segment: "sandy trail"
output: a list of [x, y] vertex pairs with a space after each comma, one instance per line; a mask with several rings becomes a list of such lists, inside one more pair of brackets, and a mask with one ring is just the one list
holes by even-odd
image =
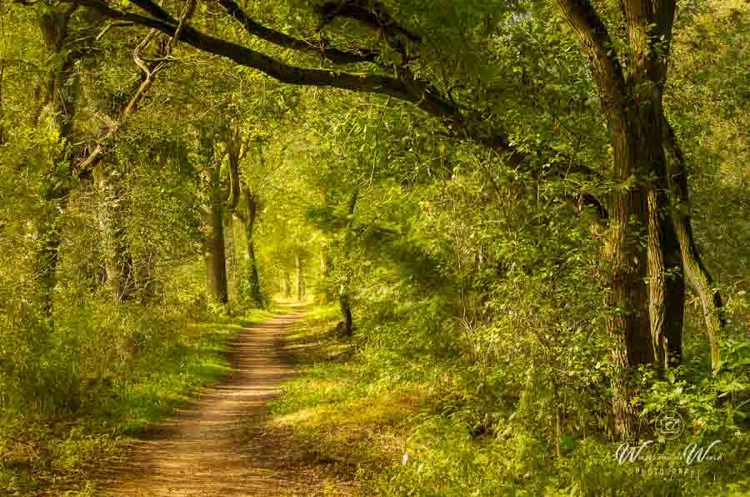
[[299, 462], [286, 457], [288, 442], [266, 435], [261, 428], [267, 402], [278, 394], [282, 381], [294, 372], [282, 358], [280, 344], [283, 333], [300, 314], [293, 312], [245, 329], [232, 345], [230, 355], [234, 370], [223, 383], [203, 390], [199, 399], [189, 407], [180, 411], [171, 419], [154, 428], [119, 460], [110, 466], [104, 476], [106, 495], [128, 497], [173, 497], [298, 496], [343, 495], [331, 487], [331, 482], [316, 467], [299, 467]]

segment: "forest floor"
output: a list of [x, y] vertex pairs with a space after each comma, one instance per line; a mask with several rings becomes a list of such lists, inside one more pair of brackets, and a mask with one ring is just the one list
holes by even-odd
[[144, 497], [289, 496], [345, 496], [353, 493], [354, 485], [334, 473], [325, 463], [310, 458], [297, 446], [291, 434], [268, 426], [268, 402], [278, 396], [281, 384], [294, 374], [294, 368], [283, 349], [283, 335], [302, 314], [301, 308], [293, 308], [265, 323], [249, 325], [230, 345], [229, 359], [233, 370], [223, 382], [202, 390], [197, 400], [179, 411], [171, 418], [149, 430], [103, 470], [97, 479], [103, 492], [110, 496]]

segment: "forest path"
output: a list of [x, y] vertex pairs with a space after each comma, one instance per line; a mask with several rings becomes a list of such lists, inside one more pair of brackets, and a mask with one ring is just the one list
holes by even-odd
[[230, 346], [230, 359], [233, 369], [228, 378], [220, 384], [202, 390], [198, 400], [152, 430], [106, 470], [104, 489], [106, 495], [128, 497], [251, 497], [346, 495], [344, 482], [341, 488], [326, 475], [326, 470], [313, 464], [300, 464], [299, 457], [294, 457], [295, 447], [288, 438], [266, 432], [262, 427], [267, 403], [278, 395], [281, 383], [293, 373], [293, 368], [283, 359], [281, 341], [283, 334], [301, 314], [300, 309], [291, 309], [289, 314], [278, 316], [268, 322], [252, 325], [245, 329]]

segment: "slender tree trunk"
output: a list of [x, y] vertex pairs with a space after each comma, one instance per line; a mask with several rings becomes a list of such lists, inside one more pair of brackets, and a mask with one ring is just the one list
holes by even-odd
[[305, 296], [305, 291], [304, 276], [301, 257], [298, 252], [295, 256], [296, 287], [296, 295], [297, 301], [302, 302]]
[[341, 285], [339, 293], [339, 301], [343, 325], [343, 332], [345, 336], [350, 337], [353, 335], [353, 330], [354, 330], [352, 309], [349, 295], [344, 285]]
[[342, 318], [344, 335], [349, 337], [353, 335], [354, 327], [351, 303], [350, 289], [351, 283], [351, 268], [348, 260], [349, 256], [352, 234], [351, 233], [354, 221], [354, 215], [359, 194], [359, 190], [355, 189], [350, 197], [347, 212], [348, 216], [348, 220], [342, 248], [343, 262], [342, 267], [343, 273], [339, 287], [338, 297]]
[[41, 197], [43, 204], [42, 215], [37, 227], [37, 234], [39, 242], [36, 256], [41, 308], [44, 315], [51, 319], [53, 313], [54, 291], [57, 284], [57, 272], [62, 226], [61, 213], [65, 210], [68, 195], [72, 187], [71, 168], [72, 153], [69, 143], [73, 133], [73, 123], [79, 90], [78, 76], [74, 66], [77, 56], [69, 45], [68, 26], [72, 10], [66, 5], [61, 11], [60, 7], [51, 8], [43, 13], [40, 18], [40, 28], [48, 55], [54, 62], [48, 76], [44, 99], [46, 112], [54, 122], [57, 129], [59, 140], [59, 148], [49, 162], [43, 174]]
[[237, 255], [235, 235], [235, 225], [230, 215], [224, 215], [224, 232], [227, 276], [229, 301], [230, 300], [234, 299], [237, 294], [236, 290], [237, 276]]
[[148, 249], [142, 254], [138, 254], [138, 258], [131, 258], [133, 270], [132, 269], [133, 279], [133, 292], [139, 299], [142, 302], [154, 301], [158, 295], [158, 282], [156, 277], [157, 255], [153, 249]]
[[219, 164], [213, 164], [209, 171], [209, 204], [203, 211], [204, 225], [204, 252], [207, 274], [208, 296], [214, 301], [225, 305], [228, 301], [228, 289], [224, 233], [224, 201], [221, 189]]
[[649, 175], [647, 244], [650, 324], [654, 361], [657, 368], [662, 369], [679, 364], [682, 358], [682, 333], [684, 317], [685, 283], [679, 245], [673, 225], [670, 218], [666, 156], [662, 144], [662, 131], [663, 113], [661, 101], [661, 93], [657, 88], [648, 95], [644, 95], [643, 101], [636, 109], [639, 120], [640, 135], [639, 144], [645, 171]]
[[117, 303], [132, 299], [135, 295], [135, 280], [133, 260], [128, 248], [124, 223], [123, 195], [122, 188], [118, 185], [114, 173], [106, 169], [104, 164], [100, 163], [93, 171], [93, 176], [99, 199], [98, 218], [102, 240], [106, 278], [106, 284], [111, 294], [113, 301]]
[[328, 266], [326, 246], [326, 241], [321, 240], [319, 248], [319, 274], [318, 293], [319, 295], [318, 300], [320, 305], [325, 305], [328, 301], [328, 293], [326, 290], [326, 281], [328, 277]]
[[6, 143], [6, 131], [3, 93], [4, 85], [5, 61], [0, 59], [0, 147]]
[[259, 275], [257, 259], [255, 249], [254, 230], [257, 217], [257, 199], [246, 186], [242, 191], [246, 209], [245, 226], [248, 261], [248, 287], [250, 292], [250, 296], [256, 306], [260, 308], [265, 307], [265, 303], [263, 298]]
[[710, 350], [712, 369], [717, 372], [720, 367], [720, 352], [718, 342], [718, 337], [725, 323], [722, 298], [701, 258], [693, 233], [690, 214], [690, 204], [686, 162], [673, 130], [669, 123], [665, 120], [663, 126], [664, 147], [668, 157], [668, 176], [673, 208], [671, 214], [671, 218], [687, 280], [692, 290], [698, 297], [703, 313]]

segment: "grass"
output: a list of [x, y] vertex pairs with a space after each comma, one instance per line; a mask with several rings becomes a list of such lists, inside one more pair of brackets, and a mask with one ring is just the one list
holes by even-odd
[[274, 316], [275, 312], [255, 310], [240, 318], [218, 318], [211, 322], [191, 324], [177, 333], [174, 340], [167, 341], [133, 359], [129, 373], [82, 386], [82, 403], [75, 415], [59, 416], [52, 419], [28, 413], [15, 413], [0, 420], [0, 496], [54, 495], [81, 496], [98, 495], [91, 474], [109, 458], [119, 453], [131, 439], [190, 400], [198, 388], [217, 382], [230, 371], [226, 355], [228, 342], [250, 323], [264, 321]]
[[[315, 462], [332, 464], [342, 477], [365, 482], [402, 461], [409, 428], [424, 401], [425, 392], [419, 385], [406, 382], [389, 386], [370, 381], [368, 366], [358, 360], [353, 343], [337, 335], [335, 327], [338, 318], [337, 309], [330, 307], [312, 307], [286, 336], [285, 349], [297, 366], [300, 374], [283, 386], [279, 399], [271, 403], [272, 416], [268, 425], [290, 432], [298, 445]], [[369, 494], [365, 484], [359, 489], [363, 494]]]

